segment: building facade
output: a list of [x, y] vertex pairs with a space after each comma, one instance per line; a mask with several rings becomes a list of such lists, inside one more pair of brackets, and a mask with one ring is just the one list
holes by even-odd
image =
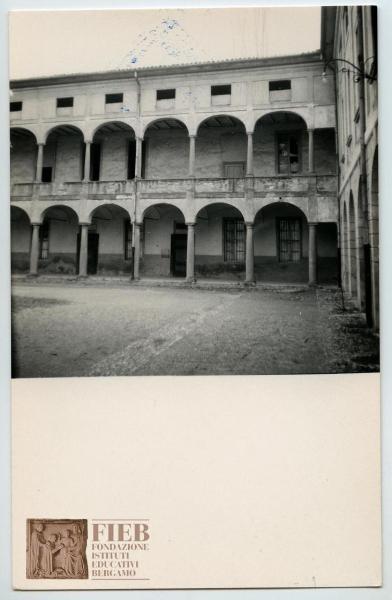
[[220, 278], [242, 281], [336, 283], [339, 278], [338, 250], [339, 206], [337, 199], [335, 85], [333, 73], [323, 78], [324, 63], [319, 52], [279, 58], [236, 60], [210, 63], [11, 81], [11, 181], [12, 271], [36, 274], [127, 275], [135, 279], [142, 277], [182, 277], [191, 282], [199, 278]]
[[339, 225], [341, 256], [341, 283], [346, 297], [361, 311], [366, 312], [368, 324], [375, 328], [379, 328], [379, 253], [378, 202], [378, 117], [377, 94], [377, 7], [372, 6], [323, 7], [322, 22], [322, 46], [325, 60], [335, 72], [337, 121]]

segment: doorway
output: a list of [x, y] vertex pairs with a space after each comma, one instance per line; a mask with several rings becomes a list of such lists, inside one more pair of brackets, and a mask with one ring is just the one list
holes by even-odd
[[171, 235], [171, 274], [175, 277], [186, 277], [186, 266], [187, 244], [187, 233], [175, 233]]
[[[87, 275], [93, 275], [97, 274], [98, 260], [99, 234], [95, 232], [88, 231], [88, 248], [87, 271]], [[79, 231], [77, 238], [77, 258], [78, 272], [79, 270], [80, 244], [81, 236]]]

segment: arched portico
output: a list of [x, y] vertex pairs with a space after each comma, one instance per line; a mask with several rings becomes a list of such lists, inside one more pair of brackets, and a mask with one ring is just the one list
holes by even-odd
[[372, 298], [372, 306], [373, 324], [377, 329], [379, 325], [379, 223], [378, 219], [379, 213], [378, 182], [378, 147], [376, 147], [373, 159], [370, 177], [370, 195], [369, 218], [369, 239], [371, 262], [371, 276]]
[[227, 113], [208, 116], [198, 125], [195, 143], [195, 158], [194, 173], [197, 177], [240, 178], [245, 176], [248, 170], [247, 159], [247, 135], [244, 123], [238, 118]]
[[78, 215], [71, 207], [62, 205], [53, 205], [44, 210], [40, 220], [33, 222], [33, 226], [32, 241], [30, 259], [30, 273], [34, 275], [40, 273], [73, 274], [77, 272], [77, 239], [79, 224]]
[[276, 202], [265, 205], [257, 212], [254, 223], [254, 255], [255, 275], [256, 281], [294, 283], [337, 283], [337, 228], [335, 223], [329, 223], [309, 222], [307, 216], [299, 207], [287, 202]]
[[148, 179], [170, 179], [185, 178], [188, 176], [189, 160], [189, 138], [187, 126], [182, 120], [170, 117], [155, 118], [147, 124], [144, 131], [144, 136], [141, 151], [141, 164], [140, 175]]
[[241, 280], [245, 279], [246, 255], [246, 226], [243, 215], [238, 208], [224, 202], [215, 202], [200, 208], [195, 218], [195, 271], [198, 278], [228, 279]]
[[31, 239], [31, 224], [30, 219], [27, 213], [19, 207], [11, 206], [11, 269], [12, 273], [27, 273], [29, 269], [29, 262]]
[[37, 139], [33, 132], [27, 129], [12, 127], [10, 134], [10, 155], [11, 183], [29, 183], [35, 181], [37, 158]]
[[[168, 203], [159, 203], [148, 207], [144, 210], [141, 223], [136, 225], [136, 244], [139, 238], [138, 245], [140, 249], [139, 256], [134, 257], [140, 259], [140, 271], [142, 275], [149, 277], [186, 277], [187, 229], [183, 212], [177, 207]], [[138, 275], [138, 267], [136, 267], [136, 275]]]
[[84, 134], [78, 127], [68, 124], [63, 124], [55, 127], [47, 132], [45, 144], [39, 144], [38, 150], [37, 167], [37, 181], [48, 183], [53, 181], [62, 182], [68, 182], [81, 181], [83, 177], [84, 151]]
[[128, 123], [116, 120], [103, 122], [93, 130], [91, 141], [86, 141], [85, 154], [84, 181], [122, 181], [134, 178], [136, 173], [137, 151], [137, 141], [134, 130]]
[[106, 203], [94, 209], [86, 222], [81, 223], [78, 241], [78, 267], [80, 276], [100, 274], [112, 276], [132, 273], [133, 248], [132, 226], [129, 212], [122, 207], [112, 203]]

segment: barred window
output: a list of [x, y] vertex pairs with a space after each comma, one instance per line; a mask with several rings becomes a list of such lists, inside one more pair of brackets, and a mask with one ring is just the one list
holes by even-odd
[[245, 228], [244, 221], [240, 219], [230, 218], [223, 220], [224, 230], [224, 261], [232, 263], [243, 263], [245, 260]]
[[283, 218], [278, 220], [278, 236], [279, 258], [279, 262], [296, 262], [300, 261], [301, 257], [302, 238], [301, 233], [301, 222], [299, 218]]

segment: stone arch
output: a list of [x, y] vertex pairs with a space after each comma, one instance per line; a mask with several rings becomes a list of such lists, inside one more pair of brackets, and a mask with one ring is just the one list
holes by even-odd
[[93, 207], [88, 213], [87, 218], [85, 222], [90, 224], [94, 217], [94, 213], [95, 213], [101, 209], [104, 209], [110, 212], [112, 207], [114, 211], [123, 211], [129, 220], [132, 221], [132, 217], [130, 212], [128, 208], [121, 205], [121, 204], [111, 202], [103, 202], [98, 205]]
[[20, 127], [12, 126], [10, 129], [10, 137], [12, 137], [12, 135], [16, 135], [22, 137], [32, 136], [35, 142], [36, 145], [37, 143], [37, 136], [35, 132], [27, 127]]
[[277, 118], [280, 113], [284, 114], [291, 115], [302, 121], [307, 129], [312, 127], [312, 123], [310, 121], [309, 115], [306, 109], [297, 108], [293, 109], [289, 108], [283, 108], [279, 107], [274, 109], [267, 109], [261, 112], [257, 111], [255, 112], [253, 126], [252, 130], [254, 131], [258, 123], [263, 119], [272, 115]]
[[120, 119], [114, 119], [110, 120], [103, 121], [96, 125], [94, 129], [91, 132], [91, 140], [93, 140], [96, 135], [102, 130], [114, 131], [115, 130], [130, 131], [135, 138], [136, 134], [134, 127], [128, 122]]
[[223, 199], [220, 201], [216, 199], [212, 199], [207, 201], [204, 199], [196, 202], [194, 215], [192, 220], [195, 221], [198, 217], [200, 212], [216, 205], [220, 205], [228, 207], [237, 211], [245, 221], [251, 221], [253, 220], [248, 213], [244, 211], [243, 202], [239, 201]]
[[40, 214], [39, 214], [37, 219], [34, 219], [34, 221], [42, 224], [49, 211], [54, 210], [62, 210], [70, 215], [75, 217], [79, 224], [80, 216], [76, 208], [68, 204], [62, 203], [54, 203], [47, 206], [43, 207]]
[[237, 115], [230, 112], [217, 112], [217, 113], [205, 115], [202, 115], [196, 124], [195, 129], [197, 135], [199, 135], [201, 127], [205, 126], [207, 121], [216, 121], [218, 125], [210, 125], [213, 127], [219, 127], [230, 126], [230, 121], [237, 123], [242, 127], [244, 132], [248, 130], [245, 122]]
[[61, 123], [63, 124], [58, 124], [51, 127], [45, 131], [43, 138], [45, 143], [47, 143], [50, 136], [54, 134], [67, 135], [77, 135], [81, 136], [83, 141], [84, 141], [85, 136], [84, 132], [79, 126], [72, 123]]
[[[143, 128], [141, 134], [144, 139], [147, 130], [155, 126], [160, 129], [167, 130], [178, 128], [181, 129], [185, 129], [189, 136], [189, 124], [187, 124], [185, 120], [176, 117], [170, 116], [158, 116], [160, 117], [155, 117], [148, 121], [144, 123]], [[158, 123], [161, 123], [161, 127], [158, 126]]]
[[172, 202], [168, 202], [162, 201], [164, 202], [156, 202], [147, 206], [143, 208], [143, 210], [141, 214], [141, 221], [143, 221], [146, 216], [146, 213], [150, 211], [151, 210], [158, 210], [159, 213], [159, 208], [163, 209], [166, 207], [176, 209], [181, 215], [184, 220], [184, 222], [186, 221], [186, 217], [184, 212], [182, 208], [181, 208], [176, 204]]

